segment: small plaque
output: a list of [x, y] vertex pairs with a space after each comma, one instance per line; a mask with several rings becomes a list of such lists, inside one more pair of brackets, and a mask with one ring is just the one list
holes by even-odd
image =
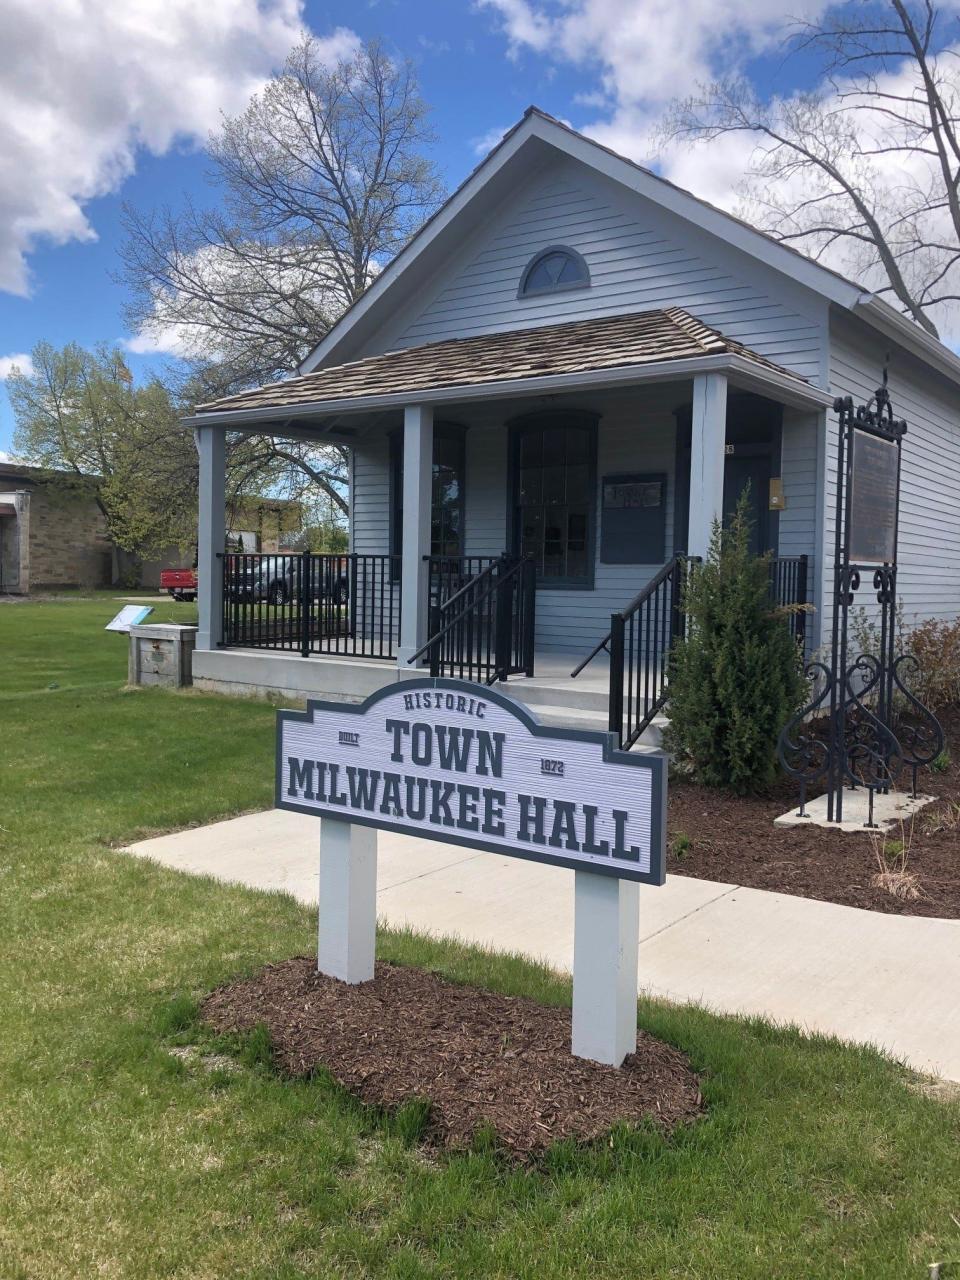
[[849, 498], [850, 538], [850, 562], [856, 564], [872, 564], [893, 563], [896, 557], [896, 524], [898, 485], [898, 444], [854, 428], [852, 447], [852, 477]]
[[137, 625], [144, 621], [153, 611], [152, 606], [127, 605], [105, 626], [105, 630], [124, 633], [128, 633], [131, 626]]

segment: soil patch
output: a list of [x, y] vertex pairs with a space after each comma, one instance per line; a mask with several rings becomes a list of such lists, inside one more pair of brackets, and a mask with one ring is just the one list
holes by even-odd
[[960, 756], [960, 709], [952, 708], [940, 715], [951, 760], [944, 771], [921, 770], [918, 790], [938, 799], [898, 829], [885, 834], [888, 853], [894, 841], [905, 844], [907, 869], [918, 877], [919, 897], [903, 900], [875, 885], [878, 842], [866, 832], [840, 832], [817, 827], [774, 828], [773, 818], [797, 806], [797, 785], [785, 782], [766, 796], [741, 798], [672, 779], [670, 786], [668, 823], [669, 845], [668, 872], [770, 890], [893, 914], [960, 918]]
[[321, 1066], [361, 1101], [393, 1110], [412, 1100], [428, 1100], [431, 1107], [425, 1138], [450, 1149], [468, 1148], [478, 1132], [492, 1128], [505, 1148], [521, 1161], [531, 1159], [562, 1138], [589, 1141], [606, 1134], [615, 1124], [651, 1121], [665, 1132], [696, 1117], [702, 1108], [698, 1078], [680, 1051], [640, 1031], [637, 1050], [619, 1070], [574, 1057], [570, 1054], [570, 1011], [453, 983], [417, 968], [378, 964], [374, 980], [351, 986], [315, 972], [315, 959], [301, 956], [266, 968], [252, 978], [217, 990], [203, 1003], [203, 1018], [220, 1032], [245, 1031], [264, 1023], [269, 1030], [279, 1068], [291, 1076], [304, 1076]]

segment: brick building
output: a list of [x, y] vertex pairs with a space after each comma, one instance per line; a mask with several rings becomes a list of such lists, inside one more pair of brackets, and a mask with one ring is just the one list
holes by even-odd
[[[25, 594], [32, 590], [69, 587], [104, 588], [118, 583], [156, 590], [162, 568], [190, 566], [194, 556], [171, 546], [159, 557], [143, 562], [113, 546], [96, 499], [96, 478], [49, 471], [0, 458], [0, 593]], [[291, 544], [303, 525], [300, 504], [286, 499], [252, 497], [243, 499], [231, 514], [229, 548], [274, 553]]]
[[37, 588], [109, 586], [114, 576], [114, 554], [92, 481], [73, 484], [52, 483], [50, 473], [14, 462], [0, 461], [0, 593], [26, 593]]

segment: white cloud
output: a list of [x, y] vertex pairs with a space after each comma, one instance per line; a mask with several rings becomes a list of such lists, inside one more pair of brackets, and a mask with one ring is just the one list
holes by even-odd
[[747, 59], [779, 47], [793, 22], [816, 17], [828, 7], [827, 0], [794, 0], [788, 11], [781, 0], [675, 0], [573, 0], [557, 8], [544, 0], [476, 0], [478, 7], [496, 12], [508, 41], [508, 52], [516, 59], [526, 50], [594, 73], [599, 83], [578, 95], [578, 104], [607, 111], [603, 117], [586, 125], [583, 132], [640, 162], [653, 158], [652, 131], [668, 102], [723, 70], [729, 74]]
[[512, 125], [502, 126], [494, 126], [481, 135], [471, 139], [470, 144], [474, 154], [480, 157], [486, 156], [501, 140]]
[[4, 380], [12, 373], [15, 368], [27, 376], [31, 376], [34, 371], [32, 359], [29, 353], [16, 353], [0, 357], [0, 380]]
[[[83, 206], [92, 198], [116, 190], [133, 171], [140, 148], [161, 155], [178, 143], [199, 144], [217, 123], [221, 111], [237, 112], [294, 45], [303, 24], [303, 0], [42, 0], [4, 0], [0, 66], [0, 289], [23, 295], [31, 288], [26, 254], [42, 239], [56, 244], [96, 238]], [[332, 58], [357, 46], [358, 37], [340, 28], [323, 42]]]
[[166, 355], [181, 357], [189, 356], [190, 348], [188, 339], [181, 326], [171, 325], [161, 325], [155, 328], [144, 329], [132, 337], [121, 339], [121, 345], [133, 355]]

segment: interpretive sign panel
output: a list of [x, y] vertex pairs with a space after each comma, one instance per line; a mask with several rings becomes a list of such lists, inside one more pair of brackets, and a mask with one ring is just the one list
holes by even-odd
[[104, 628], [106, 630], [125, 633], [129, 631], [131, 626], [138, 625], [154, 611], [151, 606], [125, 605]]
[[874, 564], [893, 563], [896, 558], [896, 524], [899, 460], [897, 442], [854, 428], [852, 435], [852, 478], [850, 490], [850, 538], [849, 559], [852, 564]]
[[445, 679], [404, 680], [378, 691], [360, 705], [311, 701], [306, 712], [283, 711], [278, 714], [277, 807], [646, 883], [663, 884], [665, 874], [666, 757], [659, 753], [626, 753], [615, 748], [612, 734], [540, 726], [521, 703], [476, 684]]

